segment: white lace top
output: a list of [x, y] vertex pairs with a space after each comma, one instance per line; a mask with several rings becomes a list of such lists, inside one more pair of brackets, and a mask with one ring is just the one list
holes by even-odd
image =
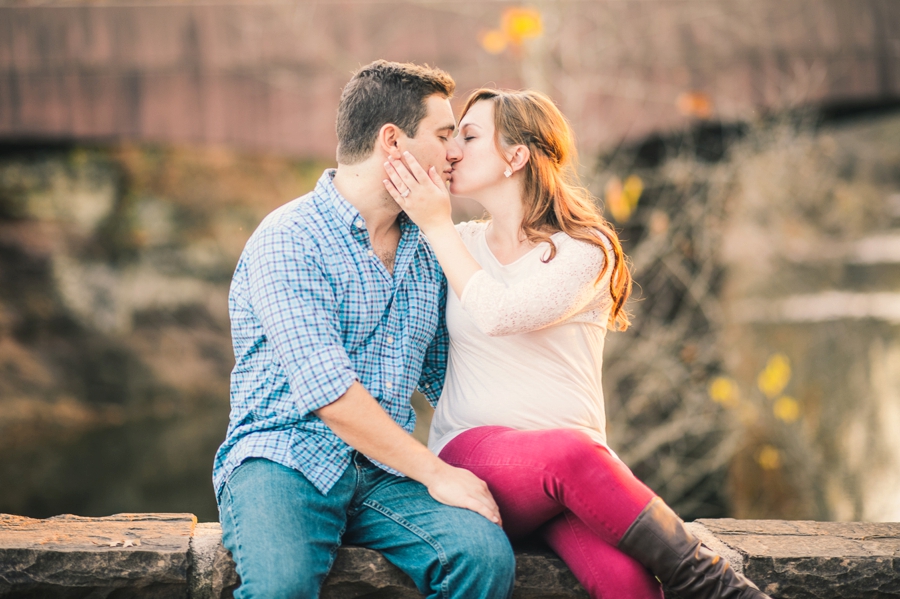
[[497, 425], [526, 430], [557, 428], [572, 428], [584, 431], [600, 443], [606, 444], [604, 403], [601, 382], [602, 351], [612, 302], [609, 292], [609, 270], [599, 282], [595, 282], [606, 258], [602, 249], [559, 232], [551, 237], [558, 250], [554, 259], [544, 264], [541, 259], [549, 255], [549, 244], [543, 243], [509, 265], [499, 264], [485, 241], [486, 222], [468, 222], [456, 226], [466, 246], [483, 269], [470, 278], [459, 300], [451, 290], [447, 298], [447, 322], [451, 343], [446, 382], [430, 427], [429, 446], [436, 455], [453, 437], [474, 426]]

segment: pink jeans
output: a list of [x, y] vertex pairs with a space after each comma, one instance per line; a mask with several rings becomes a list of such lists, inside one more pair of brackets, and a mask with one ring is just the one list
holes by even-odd
[[439, 454], [449, 464], [469, 470], [486, 482], [500, 508], [505, 531], [513, 540], [536, 531], [565, 562], [594, 599], [660, 599], [664, 596], [659, 582], [636, 560], [618, 550], [616, 544], [655, 494], [635, 477], [627, 466], [581, 431], [563, 429], [521, 431], [504, 427], [489, 426], [471, 429], [454, 438]]

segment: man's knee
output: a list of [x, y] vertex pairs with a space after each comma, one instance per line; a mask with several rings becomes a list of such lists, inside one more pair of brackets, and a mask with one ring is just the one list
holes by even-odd
[[235, 599], [317, 599], [319, 595], [319, 581], [302, 577], [293, 572], [290, 577], [268, 577], [261, 580], [253, 580], [239, 586], [235, 593]]
[[448, 549], [448, 560], [452, 568], [458, 568], [482, 581], [485, 585], [498, 590], [507, 588], [511, 589], [515, 573], [515, 557], [508, 538], [501, 528], [480, 516], [477, 517], [484, 522], [467, 529], [468, 534]]

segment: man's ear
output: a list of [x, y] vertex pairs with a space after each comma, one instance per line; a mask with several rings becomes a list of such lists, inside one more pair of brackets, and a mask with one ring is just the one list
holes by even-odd
[[511, 148], [511, 152], [508, 156], [508, 161], [513, 172], [516, 172], [524, 168], [530, 159], [530, 151], [526, 145], [516, 145]]
[[388, 123], [381, 127], [379, 131], [376, 143], [386, 155], [398, 160], [401, 158], [402, 150], [399, 143], [404, 135], [401, 129], [396, 124]]

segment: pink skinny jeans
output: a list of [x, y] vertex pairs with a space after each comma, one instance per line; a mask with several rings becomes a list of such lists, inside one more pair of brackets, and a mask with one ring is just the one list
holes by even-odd
[[439, 454], [449, 464], [469, 470], [485, 481], [499, 506], [505, 531], [514, 540], [536, 531], [563, 560], [594, 599], [663, 599], [661, 585], [639, 562], [617, 549], [616, 544], [655, 494], [634, 476], [627, 466], [581, 431], [563, 429], [521, 431], [504, 427], [488, 426], [471, 429], [455, 437]]

